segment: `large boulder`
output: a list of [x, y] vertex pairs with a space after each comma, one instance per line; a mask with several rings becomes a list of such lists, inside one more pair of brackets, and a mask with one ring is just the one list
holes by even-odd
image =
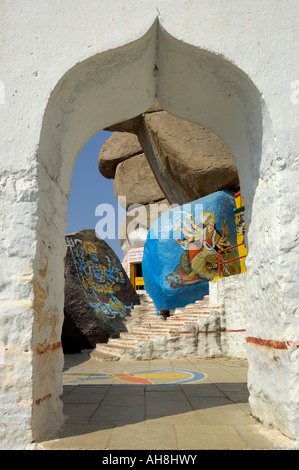
[[134, 205], [144, 205], [147, 209], [155, 203], [164, 201], [168, 204], [183, 204], [197, 199], [221, 190], [229, 189], [238, 184], [238, 174], [233, 157], [227, 147], [220, 138], [203, 126], [178, 118], [164, 111], [156, 100], [147, 112], [106, 129], [115, 132], [103, 146], [99, 156], [99, 168], [101, 173], [108, 178], [114, 178], [114, 192], [121, 205], [129, 212], [121, 228], [121, 245], [125, 254], [130, 248], [140, 247], [144, 245], [147, 232], [150, 226], [148, 217], [135, 225], [136, 229], [132, 231], [132, 214], [129, 209]]
[[139, 297], [132, 285], [117, 256], [105, 241], [98, 238], [93, 230], [83, 230], [76, 233], [66, 235], [67, 251], [65, 259], [65, 292], [64, 321], [62, 333], [62, 342], [64, 353], [74, 353], [84, 349], [91, 349], [98, 343], [106, 342], [110, 337], [118, 337], [121, 331], [126, 331], [124, 321], [134, 304], [139, 304]]
[[[143, 275], [146, 291], [153, 300], [157, 310], [162, 309], [170, 310], [187, 305], [201, 299], [209, 293], [209, 282], [218, 276], [218, 251], [223, 248], [234, 247], [221, 254], [221, 261], [232, 260], [238, 256], [235, 246], [237, 241], [234, 208], [234, 198], [231, 191], [220, 191], [184, 205], [171, 209], [156, 220], [149, 230], [144, 248], [142, 267]], [[226, 276], [239, 273], [240, 269], [239, 262], [233, 261], [224, 265], [221, 274]]]
[[[150, 169], [146, 164], [146, 173], [153, 172], [157, 182], [156, 186], [171, 203], [182, 203], [194, 200], [219, 190], [231, 188], [238, 183], [238, 173], [233, 157], [224, 142], [216, 135], [208, 129], [200, 125], [176, 117], [164, 111], [156, 100], [146, 113], [115, 125], [107, 129], [116, 133], [104, 145], [99, 156], [99, 165], [100, 171], [105, 177], [113, 178], [119, 163], [129, 159], [133, 155], [143, 152], [150, 164]], [[138, 192], [135, 186], [134, 191], [130, 196], [130, 200], [134, 203], [140, 203], [137, 196]], [[129, 185], [126, 193], [130, 192]], [[128, 175], [124, 181], [128, 182]], [[120, 185], [119, 180], [116, 187]], [[132, 169], [132, 164], [128, 168]], [[149, 200], [144, 203], [152, 202]]]
[[138, 138], [135, 134], [122, 132], [114, 132], [104, 143], [99, 154], [98, 164], [100, 173], [105, 177], [112, 180], [115, 176], [116, 168], [119, 163], [135, 155], [143, 153], [143, 151], [138, 139]]
[[114, 183], [114, 188], [115, 196], [119, 199], [121, 206], [123, 203], [120, 197], [125, 197], [125, 208], [127, 211], [129, 207], [134, 204], [146, 204], [164, 199], [165, 199], [165, 195], [160, 188], [144, 154], [140, 154], [132, 157], [122, 162], [117, 165]]
[[112, 132], [121, 132], [132, 133], [138, 135], [139, 130], [142, 123], [143, 118], [144, 114], [152, 113], [156, 113], [157, 112], [162, 111], [161, 105], [159, 103], [157, 99], [155, 99], [153, 103], [149, 109], [143, 114], [141, 114], [133, 118], [118, 123], [108, 127], [105, 130]]
[[222, 189], [227, 189], [238, 183], [238, 174], [233, 157], [227, 147], [220, 138], [209, 130], [199, 125], [176, 117], [163, 111], [158, 113], [149, 113], [144, 115], [146, 128], [155, 148], [160, 168], [165, 175], [180, 191], [184, 195], [186, 202], [192, 201]]

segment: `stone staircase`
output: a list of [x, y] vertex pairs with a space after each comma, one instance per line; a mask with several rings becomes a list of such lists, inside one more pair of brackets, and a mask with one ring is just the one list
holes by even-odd
[[96, 348], [89, 353], [91, 357], [104, 361], [112, 361], [132, 359], [139, 360], [145, 360], [170, 357], [182, 357], [192, 355], [198, 355], [198, 343], [200, 334], [206, 336], [206, 343], [209, 327], [214, 323], [218, 323], [220, 306], [210, 305], [209, 296], [205, 296], [202, 301], [197, 301], [182, 308], [178, 308], [170, 312], [170, 316], [165, 320], [157, 314], [155, 307], [152, 300], [148, 294], [140, 294], [140, 305], [136, 305], [131, 311], [130, 315], [126, 317], [125, 325], [128, 331], [120, 333], [120, 338], [112, 338], [106, 343], [97, 344]]

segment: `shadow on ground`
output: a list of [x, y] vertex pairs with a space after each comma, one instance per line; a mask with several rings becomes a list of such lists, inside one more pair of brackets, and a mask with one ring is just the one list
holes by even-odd
[[260, 424], [251, 416], [248, 400], [249, 396], [246, 382], [247, 378], [247, 361], [223, 358], [209, 359], [194, 359], [142, 361], [107, 363], [91, 360], [87, 354], [67, 356], [63, 376], [64, 385], [62, 398], [65, 420], [64, 425], [47, 441], [39, 444], [41, 449], [62, 449], [130, 450], [159, 449], [163, 450], [200, 449], [274, 449], [277, 443], [265, 432], [260, 434]]

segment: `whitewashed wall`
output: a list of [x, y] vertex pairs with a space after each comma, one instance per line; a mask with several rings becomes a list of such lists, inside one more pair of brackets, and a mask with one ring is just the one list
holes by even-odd
[[245, 301], [246, 297], [246, 287], [247, 273], [243, 273], [234, 276], [222, 278], [214, 282], [209, 282], [209, 295], [211, 307], [213, 305], [219, 306], [219, 322], [224, 330], [221, 336], [225, 347], [226, 355], [230, 357], [243, 358], [247, 358], [246, 327], [246, 305]]
[[299, 93], [296, 88], [299, 78], [298, 59], [298, 0], [239, 0], [207, 0], [200, 2], [188, 0], [22, 0], [3, 0], [0, 5], [1, 25], [0, 88], [1, 136], [1, 294], [0, 340], [4, 347], [4, 358], [1, 367], [0, 433], [2, 448], [28, 448], [63, 420], [60, 400], [63, 357], [60, 340], [63, 311], [63, 277], [64, 235], [67, 224], [66, 211], [73, 166], [79, 151], [90, 137], [107, 126], [135, 116], [149, 108], [156, 96], [164, 109], [181, 118], [192, 120], [208, 127], [222, 138], [233, 154], [240, 174], [242, 194], [246, 207], [249, 250], [244, 304], [247, 322], [250, 401], [253, 413], [263, 421], [275, 426], [291, 438], [299, 439], [299, 407], [294, 385], [298, 378], [298, 220], [298, 153]]

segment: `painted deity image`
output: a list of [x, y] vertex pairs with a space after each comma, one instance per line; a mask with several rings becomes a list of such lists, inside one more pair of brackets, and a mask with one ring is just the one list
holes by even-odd
[[[194, 219], [194, 215], [188, 214], [183, 223], [175, 227], [173, 231], [180, 231], [184, 237], [183, 239], [176, 238], [176, 242], [184, 251], [180, 257], [180, 261], [172, 273], [168, 274], [166, 278], [172, 288], [197, 284], [203, 282], [210, 281], [219, 275], [218, 264], [218, 253], [222, 250], [227, 250], [222, 252], [220, 257], [221, 263], [229, 260], [233, 260], [234, 256], [228, 249], [230, 245], [229, 236], [229, 227], [223, 218], [221, 232], [216, 228], [215, 221], [215, 213], [211, 211], [203, 211], [200, 215], [200, 224], [196, 225]], [[221, 265], [221, 276], [228, 276], [239, 272], [239, 267], [235, 260]]]
[[[124, 305], [114, 294], [120, 289], [120, 284], [125, 284], [125, 279], [122, 271], [116, 264], [111, 262], [110, 258], [106, 255], [106, 260], [107, 264], [103, 264], [100, 259], [95, 245], [89, 241], [83, 241], [79, 239], [75, 239], [67, 238], [67, 244], [71, 250], [72, 258], [76, 268], [80, 283], [86, 294], [90, 293], [98, 300], [94, 302], [88, 302], [90, 307], [97, 313], [102, 313], [110, 318], [114, 318], [119, 315], [124, 317], [132, 307]], [[109, 296], [109, 302], [99, 301], [99, 294], [105, 294]]]

